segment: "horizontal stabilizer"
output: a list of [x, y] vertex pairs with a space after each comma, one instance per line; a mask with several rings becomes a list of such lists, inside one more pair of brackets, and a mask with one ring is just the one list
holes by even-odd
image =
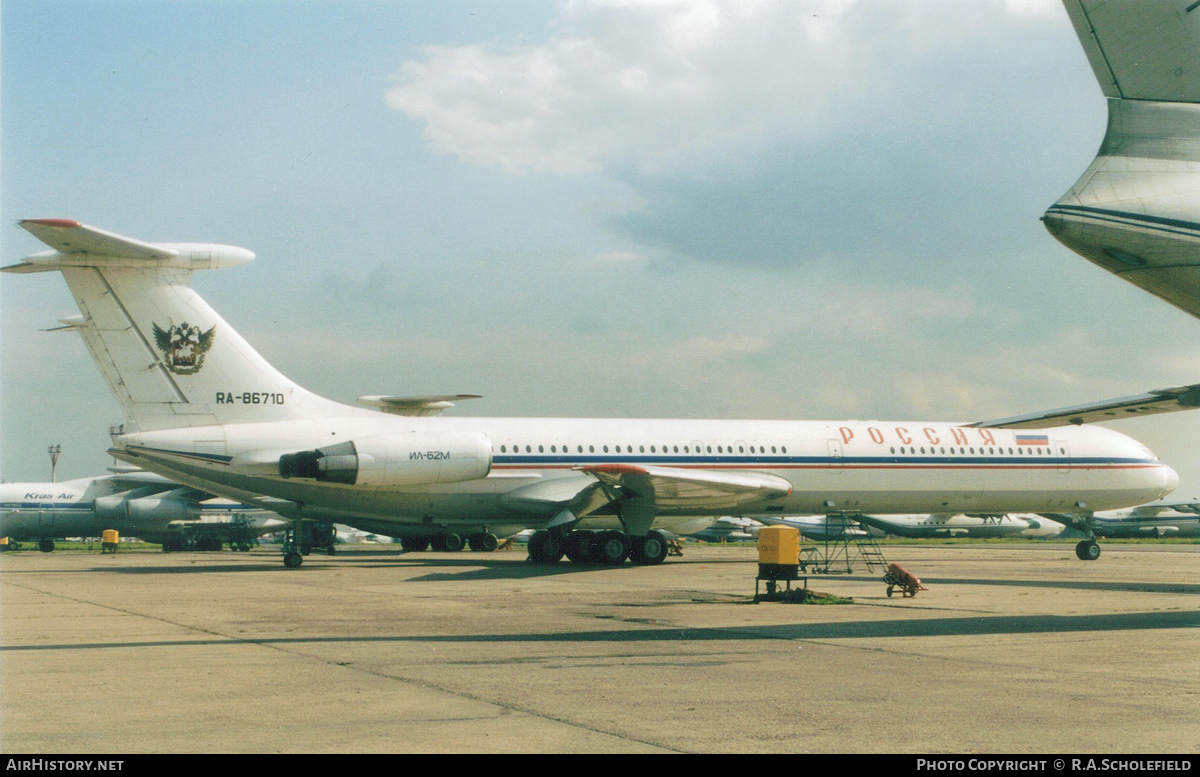
[[158, 266], [192, 270], [211, 269], [238, 265], [253, 260], [255, 254], [245, 249], [229, 245], [200, 243], [166, 243], [154, 244], [119, 235], [71, 220], [59, 219], [26, 219], [17, 223], [54, 250], [25, 257], [20, 264], [0, 268], [3, 272], [28, 273], [87, 266], [148, 268]]
[[439, 415], [446, 409], [454, 406], [454, 400], [458, 401], [481, 398], [481, 395], [467, 394], [457, 394], [455, 395], [421, 396], [409, 397], [373, 395], [364, 396], [357, 399], [358, 404], [374, 407], [391, 414], [405, 416], [434, 416]]
[[1143, 394], [1053, 410], [964, 425], [970, 427], [1007, 428], [1048, 428], [1070, 424], [1077, 425], [1118, 420], [1124, 418], [1190, 410], [1200, 406], [1200, 383], [1187, 386], [1155, 390]]
[[116, 257], [142, 259], [170, 259], [178, 256], [180, 252], [112, 233], [71, 220], [57, 219], [24, 219], [18, 224], [50, 247], [65, 255], [81, 254], [104, 257]]

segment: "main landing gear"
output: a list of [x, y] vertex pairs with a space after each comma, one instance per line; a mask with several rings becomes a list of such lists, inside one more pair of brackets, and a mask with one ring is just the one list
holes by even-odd
[[499, 546], [499, 540], [495, 535], [488, 532], [477, 532], [469, 535], [465, 538], [458, 534], [447, 532], [441, 532], [431, 536], [419, 537], [400, 537], [400, 544], [405, 552], [419, 552], [427, 550], [432, 550], [438, 552], [457, 552], [462, 550], [465, 546], [476, 552], [494, 552]]
[[553, 531], [538, 531], [531, 536], [528, 545], [529, 561], [538, 564], [555, 564], [565, 556], [574, 563], [618, 566], [628, 559], [635, 565], [656, 565], [662, 563], [668, 552], [668, 544], [664, 536], [656, 531], [649, 531], [645, 537], [632, 536], [620, 531], [610, 530], [601, 532], [573, 531], [565, 534]]
[[1079, 542], [1076, 546], [1075, 552], [1079, 559], [1087, 561], [1093, 561], [1099, 558], [1101, 554], [1101, 549], [1098, 543], [1093, 536]]

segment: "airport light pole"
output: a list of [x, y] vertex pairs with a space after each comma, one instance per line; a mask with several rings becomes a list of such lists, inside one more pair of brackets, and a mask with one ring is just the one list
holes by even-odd
[[50, 445], [48, 449], [52, 465], [51, 482], [56, 482], [56, 468], [58, 459], [61, 452], [61, 444]]

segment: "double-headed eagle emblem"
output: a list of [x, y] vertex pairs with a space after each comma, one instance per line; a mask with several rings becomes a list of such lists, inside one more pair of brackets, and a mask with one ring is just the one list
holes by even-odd
[[155, 323], [152, 327], [156, 344], [164, 356], [165, 365], [170, 372], [181, 375], [191, 375], [199, 371], [203, 365], [205, 354], [212, 348], [215, 332], [215, 325], [206, 332], [202, 332], [200, 328], [184, 322], [178, 325], [172, 325], [165, 331]]

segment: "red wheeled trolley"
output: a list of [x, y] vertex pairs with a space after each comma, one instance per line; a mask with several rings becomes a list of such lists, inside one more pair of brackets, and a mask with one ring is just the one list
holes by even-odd
[[919, 591], [925, 591], [929, 590], [922, 585], [920, 579], [895, 563], [891, 563], [888, 567], [883, 579], [887, 585], [886, 596], [891, 597], [895, 588], [901, 589], [905, 597], [912, 597]]

